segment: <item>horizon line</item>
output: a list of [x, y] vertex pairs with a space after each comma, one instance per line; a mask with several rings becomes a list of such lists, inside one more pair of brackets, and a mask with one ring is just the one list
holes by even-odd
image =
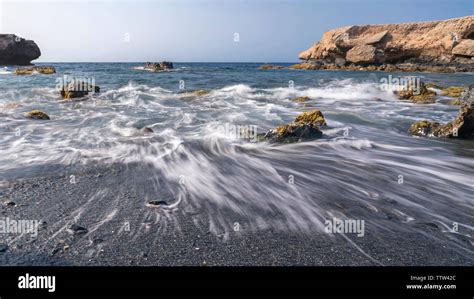
[[[35, 61], [30, 62], [33, 64], [36, 63], [145, 63], [149, 62], [154, 63], [162, 62], [168, 60], [156, 61], [151, 60], [149, 61]], [[225, 61], [217, 61], [219, 62], [211, 61], [170, 61], [168, 62], [177, 63], [261, 63], [265, 64], [280, 63], [294, 63], [301, 62], [301, 60], [297, 60], [299, 61], [274, 62], [252, 61], [244, 61], [240, 62], [232, 61], [233, 62]]]

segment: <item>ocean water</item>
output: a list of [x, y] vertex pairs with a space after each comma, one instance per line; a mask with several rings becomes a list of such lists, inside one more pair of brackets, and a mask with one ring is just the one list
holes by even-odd
[[[474, 173], [474, 141], [419, 138], [410, 136], [407, 131], [411, 123], [423, 119], [449, 123], [456, 115], [460, 107], [448, 105], [449, 98], [439, 97], [435, 104], [423, 105], [397, 100], [393, 93], [380, 88], [380, 78], [414, 75], [425, 81], [447, 86], [473, 84], [474, 74], [405, 74], [373, 72], [278, 70], [257, 70], [260, 64], [192, 63], [176, 63], [174, 71], [153, 73], [137, 69], [143, 63], [57, 63], [55, 75], [16, 76], [8, 69], [0, 70], [0, 182], [50, 175], [68, 176], [77, 170], [117, 163], [147, 165], [144, 177], [156, 176], [156, 199], [165, 193], [183, 213], [200, 210], [212, 232], [233, 225], [224, 210], [246, 217], [248, 226], [256, 229], [273, 228], [299, 231], [324, 230], [324, 219], [335, 217], [342, 219], [364, 219], [381, 234], [399, 230], [417, 230], [434, 238], [445, 240], [466, 255], [473, 257]], [[329, 126], [322, 128], [325, 137], [313, 141], [282, 145], [254, 142], [237, 137], [233, 128], [256, 128], [258, 133], [292, 121], [300, 113], [312, 109], [321, 109]], [[57, 80], [64, 77], [93, 79], [102, 92], [83, 101], [63, 101], [56, 88]], [[51, 117], [50, 121], [28, 120], [22, 114], [33, 109], [40, 109]], [[312, 100], [305, 103], [296, 103], [290, 100], [298, 96], [309, 96]], [[190, 92], [199, 89], [211, 90], [208, 95], [197, 97]], [[428, 230], [413, 224], [432, 223], [438, 229]], [[145, 127], [153, 128], [153, 134], [145, 134], [140, 130]], [[382, 216], [390, 222], [371, 221]], [[138, 184], [143, 178], [133, 175]]]

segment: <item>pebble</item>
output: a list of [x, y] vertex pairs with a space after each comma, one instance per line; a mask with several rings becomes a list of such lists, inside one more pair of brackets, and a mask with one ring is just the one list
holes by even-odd
[[87, 229], [79, 225], [75, 224], [74, 224], [68, 229], [71, 231], [75, 234], [80, 235], [85, 234], [89, 231]]
[[160, 200], [152, 200], [147, 203], [147, 206], [151, 207], [166, 206], [167, 204], [167, 202]]
[[0, 253], [2, 253], [6, 251], [7, 251], [8, 247], [8, 245], [6, 244], [0, 244]]
[[16, 206], [16, 203], [12, 201], [9, 201], [5, 202], [5, 205], [8, 207], [12, 207]]

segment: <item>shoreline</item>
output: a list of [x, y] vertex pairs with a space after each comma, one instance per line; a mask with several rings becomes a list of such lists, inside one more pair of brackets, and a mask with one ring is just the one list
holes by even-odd
[[[146, 196], [158, 192], [149, 187], [149, 182], [141, 182], [140, 188], [128, 189], [137, 183], [129, 178], [144, 171], [143, 165], [114, 164], [107, 166], [92, 167], [76, 174], [76, 184], [71, 184], [67, 176], [38, 177], [15, 182], [9, 190], [1, 187], [2, 196], [15, 202], [15, 207], [8, 207], [3, 203], [1, 209], [2, 217], [13, 219], [42, 219], [37, 238], [20, 237], [10, 241], [6, 252], [0, 253], [1, 265], [75, 265], [112, 266], [142, 265], [177, 266], [183, 265], [216, 266], [374, 266], [416, 265], [461, 266], [474, 265], [474, 257], [468, 258], [469, 254], [439, 239], [435, 240], [416, 230], [393, 232], [389, 234], [378, 231], [368, 221], [363, 239], [351, 234], [342, 235], [336, 234], [329, 236], [315, 228], [307, 231], [296, 231], [269, 227], [264, 229], [247, 228], [243, 217], [232, 213], [227, 215], [232, 221], [242, 223], [238, 232], [231, 225], [227, 231], [215, 235], [204, 222], [196, 225], [194, 214], [185, 213], [185, 203], [180, 204], [174, 211], [146, 206]], [[72, 233], [68, 228], [74, 222], [74, 217], [80, 217], [78, 224], [88, 229], [85, 234]], [[426, 230], [439, 230], [435, 223], [418, 223]], [[396, 218], [379, 219], [388, 229]], [[130, 231], [123, 230], [123, 222], [130, 222]], [[96, 194], [105, 194], [97, 199]]]

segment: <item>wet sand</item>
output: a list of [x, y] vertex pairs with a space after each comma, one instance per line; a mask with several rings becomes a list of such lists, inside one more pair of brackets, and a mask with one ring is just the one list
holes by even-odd
[[[297, 231], [272, 224], [272, 214], [262, 215], [268, 223], [266, 229], [247, 226], [248, 220], [234, 212], [222, 210], [229, 217], [229, 228], [219, 232], [209, 226], [204, 219], [210, 219], [207, 210], [188, 212], [184, 202], [175, 203], [165, 191], [158, 190], [151, 180], [146, 178], [146, 169], [141, 165], [116, 165], [91, 167], [74, 171], [74, 183], [70, 175], [37, 177], [21, 181], [3, 183], [0, 190], [1, 216], [13, 219], [35, 219], [41, 222], [37, 238], [9, 234], [0, 234], [0, 244], [6, 245], [0, 255], [0, 265], [145, 265], [168, 266], [194, 265], [211, 266], [231, 265], [246, 266], [275, 265], [338, 266], [395, 265], [453, 265], [474, 266], [474, 255], [465, 249], [473, 247], [467, 239], [465, 248], [454, 245], [445, 238], [431, 238], [433, 230], [441, 230], [435, 223], [424, 222], [414, 223], [414, 230], [397, 231], [399, 219], [382, 214], [380, 219], [372, 219], [379, 225], [372, 225], [370, 220], [366, 221], [364, 237], [358, 237], [354, 234], [328, 234], [315, 227], [304, 231]], [[167, 203], [154, 206], [147, 205], [151, 199], [162, 199]], [[85, 230], [70, 230], [74, 222]], [[379, 230], [382, 223], [391, 233]], [[342, 198], [337, 204], [343, 206], [347, 204]], [[468, 224], [471, 219], [459, 219]]]

